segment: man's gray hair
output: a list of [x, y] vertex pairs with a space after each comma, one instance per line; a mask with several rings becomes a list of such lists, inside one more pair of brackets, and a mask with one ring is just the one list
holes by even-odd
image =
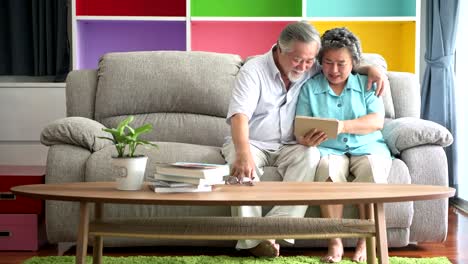
[[278, 45], [282, 52], [292, 52], [292, 46], [293, 42], [298, 41], [306, 43], [310, 43], [315, 42], [317, 43], [319, 50], [320, 48], [320, 36], [318, 32], [313, 25], [310, 24], [306, 21], [301, 21], [297, 22], [291, 23], [284, 28], [280, 34], [278, 41]]
[[328, 30], [323, 34], [321, 39], [322, 49], [319, 51], [318, 58], [319, 63], [322, 64], [323, 54], [327, 51], [331, 49], [337, 49], [346, 48], [350, 52], [353, 62], [353, 68], [359, 65], [361, 58], [361, 52], [362, 54], [361, 46], [359, 38], [346, 28], [342, 27], [343, 28], [335, 28]]

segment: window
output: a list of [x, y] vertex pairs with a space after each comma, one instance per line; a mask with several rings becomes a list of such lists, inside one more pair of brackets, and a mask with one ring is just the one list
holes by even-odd
[[468, 177], [464, 177], [468, 174], [468, 166], [466, 160], [468, 156], [468, 152], [466, 148], [468, 141], [465, 136], [468, 134], [468, 122], [466, 122], [466, 117], [468, 113], [468, 104], [466, 104], [466, 99], [468, 95], [467, 88], [466, 78], [462, 78], [468, 73], [468, 1], [460, 1], [459, 19], [457, 31], [457, 39], [455, 59], [455, 78], [457, 125], [457, 142], [458, 160], [458, 164], [456, 164], [458, 172], [458, 198], [462, 199], [468, 202]]

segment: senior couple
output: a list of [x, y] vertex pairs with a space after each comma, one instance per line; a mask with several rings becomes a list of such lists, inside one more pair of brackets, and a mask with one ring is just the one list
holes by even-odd
[[[325, 32], [322, 37], [312, 25], [302, 21], [289, 24], [281, 32], [277, 42], [271, 50], [246, 62], [237, 75], [228, 111], [227, 120], [231, 127], [231, 134], [222, 150], [224, 157], [231, 167], [231, 175], [239, 178], [248, 177], [255, 181], [261, 180], [264, 166], [276, 166], [283, 180], [296, 182], [319, 181], [344, 182], [348, 181], [385, 183], [391, 166], [391, 156], [379, 130], [383, 127], [384, 111], [382, 100], [378, 97], [389, 83], [386, 75], [376, 66], [360, 66], [361, 48], [358, 38], [345, 28], [336, 28]], [[337, 139], [328, 139], [323, 131], [311, 130], [300, 138], [295, 138], [293, 132], [295, 114], [302, 115], [335, 118], [339, 120], [339, 134]], [[279, 255], [279, 244], [274, 240], [243, 240], [237, 242], [236, 249], [247, 249], [256, 256], [275, 257]], [[304, 217], [307, 206], [275, 206], [264, 217]], [[329, 239], [329, 250], [321, 261], [330, 263], [341, 261], [344, 249], [340, 238]], [[242, 217], [262, 217], [262, 211], [260, 206], [241, 206], [232, 208], [232, 215]], [[322, 217], [342, 218], [343, 205], [321, 206]], [[352, 261], [366, 261], [365, 239], [359, 239]], [[364, 210], [360, 207], [360, 216], [364, 217]], [[294, 240], [285, 240], [286, 243], [294, 243]]]

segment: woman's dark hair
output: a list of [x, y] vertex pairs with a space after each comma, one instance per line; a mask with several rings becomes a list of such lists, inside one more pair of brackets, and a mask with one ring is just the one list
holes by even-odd
[[318, 60], [320, 64], [322, 63], [323, 53], [331, 49], [337, 49], [346, 48], [350, 52], [353, 62], [353, 68], [360, 64], [361, 58], [361, 45], [359, 39], [350, 31], [347, 28], [343, 27], [341, 28], [336, 28], [328, 30], [322, 35], [321, 40], [321, 45], [322, 47], [318, 55]]

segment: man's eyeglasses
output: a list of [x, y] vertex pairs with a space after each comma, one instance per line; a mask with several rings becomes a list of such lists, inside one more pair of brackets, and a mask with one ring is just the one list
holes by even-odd
[[228, 185], [239, 185], [254, 186], [254, 183], [251, 178], [247, 177], [243, 177], [242, 179], [237, 178], [239, 177], [233, 176], [228, 176], [225, 181], [225, 184]]
[[304, 59], [299, 57], [297, 57], [293, 54], [291, 53], [287, 53], [287, 55], [291, 61], [295, 63], [296, 64], [302, 64], [303, 62], [308, 65], [312, 65], [315, 61], [315, 58]]

